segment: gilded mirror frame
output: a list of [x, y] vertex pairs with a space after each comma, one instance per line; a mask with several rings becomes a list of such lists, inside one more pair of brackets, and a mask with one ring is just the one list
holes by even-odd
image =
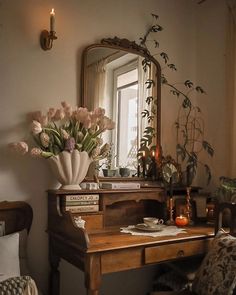
[[159, 150], [161, 146], [161, 68], [159, 63], [150, 53], [148, 49], [139, 45], [135, 41], [131, 41], [127, 39], [121, 39], [117, 37], [112, 38], [108, 38], [102, 39], [100, 43], [92, 44], [84, 48], [82, 55], [81, 74], [81, 105], [86, 108], [86, 99], [85, 95], [86, 91], [86, 81], [87, 73], [86, 69], [87, 61], [87, 54], [91, 49], [100, 48], [108, 48], [118, 50], [122, 50], [142, 57], [153, 63], [156, 67], [155, 86], [157, 90], [157, 99], [156, 97], [157, 105], [157, 110], [156, 127], [155, 125], [156, 131], [156, 145]]

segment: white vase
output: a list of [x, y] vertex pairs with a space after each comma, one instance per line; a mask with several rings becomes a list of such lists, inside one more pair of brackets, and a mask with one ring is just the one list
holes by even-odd
[[87, 152], [83, 151], [82, 153], [77, 150], [73, 150], [75, 151], [71, 152], [64, 151], [57, 155], [58, 156], [53, 156], [48, 159], [48, 161], [55, 176], [58, 181], [62, 185], [59, 189], [72, 190], [77, 190], [81, 189], [80, 184], [84, 179], [87, 173], [91, 160]]

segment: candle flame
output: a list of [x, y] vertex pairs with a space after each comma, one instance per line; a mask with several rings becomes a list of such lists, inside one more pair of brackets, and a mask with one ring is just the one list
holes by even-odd
[[50, 13], [52, 15], [56, 14], [55, 13], [54, 9], [53, 7]]

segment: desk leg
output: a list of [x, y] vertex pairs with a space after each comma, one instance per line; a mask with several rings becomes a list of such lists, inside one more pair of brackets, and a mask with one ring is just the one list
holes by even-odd
[[53, 243], [51, 240], [49, 243], [49, 260], [51, 269], [50, 273], [49, 284], [49, 294], [52, 295], [59, 295], [60, 293], [60, 273], [58, 269], [60, 261], [60, 258], [56, 255], [53, 252]]
[[99, 290], [101, 283], [101, 262], [100, 255], [98, 254], [87, 254], [87, 255], [85, 259], [85, 286], [87, 289], [87, 295], [99, 295]]

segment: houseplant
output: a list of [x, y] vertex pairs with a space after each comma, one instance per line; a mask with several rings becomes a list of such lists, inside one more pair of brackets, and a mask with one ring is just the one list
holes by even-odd
[[[214, 193], [213, 196], [215, 203], [235, 203], [236, 201], [236, 179], [234, 178], [227, 177], [223, 176], [222, 175], [219, 179], [220, 182], [218, 187]], [[229, 226], [231, 217], [231, 213], [229, 209], [225, 208], [222, 215], [222, 220], [223, 226]]]
[[214, 194], [214, 197], [216, 201], [220, 203], [225, 202], [235, 203], [236, 201], [236, 179], [231, 178], [223, 176], [219, 177], [220, 183]]
[[114, 147], [112, 143], [110, 143], [109, 146], [109, 148], [107, 152], [106, 158], [105, 158], [103, 163], [101, 164], [99, 168], [102, 168], [104, 178], [105, 177], [112, 177], [116, 176], [117, 172], [117, 170], [114, 166], [114, 160], [116, 157], [116, 155], [114, 153]]
[[[207, 177], [207, 185], [211, 179], [211, 171], [209, 165], [200, 161], [199, 155], [203, 150], [208, 156], [213, 157], [214, 153], [214, 150], [210, 143], [204, 138], [204, 122], [201, 115], [201, 111], [199, 107], [193, 104], [191, 97], [193, 93], [198, 94], [205, 94], [205, 92], [201, 86], [195, 84], [188, 79], [182, 83], [171, 83], [167, 78], [163, 71], [161, 79], [162, 85], [169, 88], [171, 94], [177, 98], [180, 104], [180, 108], [175, 122], [176, 132], [176, 138], [177, 142], [176, 147], [176, 160], [178, 164], [180, 160], [185, 167], [183, 173], [183, 176], [187, 174], [189, 182], [185, 184], [190, 185], [196, 174], [197, 170], [199, 164], [204, 166]], [[163, 27], [158, 24], [158, 15], [152, 13], [153, 22], [147, 29], [144, 35], [140, 40], [140, 45], [150, 53], [149, 47], [154, 45], [154, 49], [159, 48], [159, 42], [152, 35], [162, 31]], [[141, 156], [143, 150], [147, 156], [150, 163], [151, 151], [156, 149], [156, 147], [153, 143], [153, 139], [156, 135], [153, 128], [150, 124], [144, 131], [139, 152], [139, 156]], [[153, 57], [158, 56], [162, 65], [162, 70], [165, 70], [177, 71], [176, 65], [170, 62], [167, 53], [161, 51], [154, 54]], [[148, 122], [151, 123], [155, 115], [152, 105], [156, 102], [156, 97], [147, 97], [146, 101], [147, 105], [147, 108], [143, 110], [142, 115], [148, 119]], [[150, 66], [150, 61], [146, 59], [143, 63], [143, 70]], [[147, 87], [151, 88], [156, 81], [150, 80], [147, 83]], [[151, 112], [147, 110], [151, 108]]]
[[45, 158], [49, 163], [58, 180], [62, 185], [62, 189], [80, 189], [79, 183], [83, 180], [87, 172], [90, 163], [95, 160], [99, 160], [106, 157], [109, 151], [109, 144], [103, 142], [101, 136], [104, 131], [114, 129], [114, 122], [105, 115], [105, 109], [98, 108], [91, 112], [84, 108], [80, 107], [73, 110], [71, 106], [65, 102], [61, 102], [61, 109], [50, 108], [45, 115], [40, 111], [38, 111], [28, 114], [31, 126], [31, 137], [33, 141], [22, 141], [9, 144], [12, 149], [22, 154], [29, 152], [32, 156]]

